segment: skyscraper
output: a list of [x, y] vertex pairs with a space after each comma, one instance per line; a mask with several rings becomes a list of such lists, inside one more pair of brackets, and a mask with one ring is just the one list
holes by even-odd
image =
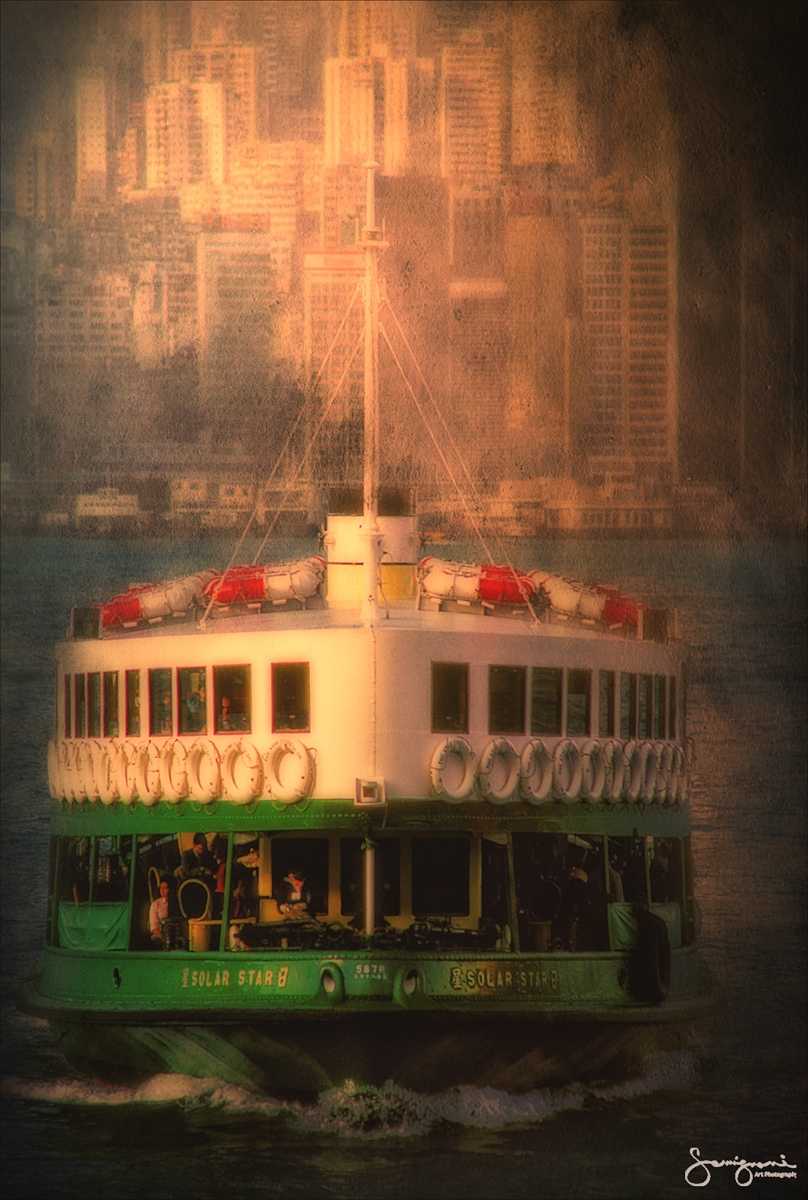
[[79, 72], [76, 83], [76, 199], [79, 204], [107, 202], [110, 182], [109, 161], [109, 123], [110, 117], [107, 75], [102, 68], [89, 68]]

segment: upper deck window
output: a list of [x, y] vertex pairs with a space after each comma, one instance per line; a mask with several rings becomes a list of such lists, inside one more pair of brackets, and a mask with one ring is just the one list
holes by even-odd
[[206, 672], [204, 667], [177, 669], [178, 693], [178, 726], [180, 735], [207, 733], [207, 697]]
[[432, 662], [432, 732], [468, 732], [469, 678], [469, 666], [464, 663]]
[[277, 663], [272, 666], [273, 731], [294, 731], [310, 729], [309, 663]]
[[119, 732], [119, 677], [118, 672], [105, 672], [103, 678], [104, 700], [104, 737], [117, 737]]
[[590, 699], [591, 685], [591, 670], [568, 670], [567, 723], [566, 732], [568, 736], [588, 736], [591, 728], [591, 703]]
[[86, 676], [83, 674], [78, 674], [74, 676], [74, 696], [75, 702], [74, 707], [75, 719], [74, 736], [78, 738], [86, 736]]
[[170, 736], [173, 732], [172, 693], [171, 669], [153, 669], [149, 671], [150, 736]]
[[562, 670], [558, 668], [534, 668], [532, 674], [531, 732], [533, 736], [557, 736], [561, 734], [562, 712]]
[[668, 696], [668, 738], [673, 739], [677, 738], [677, 681], [675, 676], [669, 677]]
[[225, 733], [233, 731], [251, 732], [251, 669], [249, 664], [215, 667], [213, 672], [214, 678], [215, 733]]
[[523, 735], [525, 731], [526, 703], [526, 668], [517, 666], [490, 666], [489, 671], [489, 732], [493, 734], [510, 734]]
[[663, 676], [655, 676], [654, 681], [654, 736], [662, 740], [666, 735], [667, 678]]
[[128, 670], [125, 677], [126, 681], [126, 736], [139, 736], [141, 731], [140, 698], [140, 670]]
[[88, 736], [98, 738], [101, 734], [101, 673], [89, 673], [88, 678]]
[[468, 839], [460, 837], [419, 837], [412, 840], [412, 910], [414, 915], [464, 916], [469, 914], [470, 848]]
[[634, 739], [637, 735], [637, 674], [620, 673], [620, 719], [619, 736], [624, 740]]
[[65, 675], [64, 680], [64, 736], [68, 738], [72, 736], [73, 731], [72, 718], [73, 711], [72, 702], [72, 681], [70, 675]]
[[615, 672], [600, 670], [599, 675], [599, 703], [598, 732], [600, 737], [613, 737], [615, 730]]
[[638, 719], [638, 736], [642, 738], [652, 738], [654, 732], [653, 719], [654, 679], [653, 675], [640, 675], [639, 680]]

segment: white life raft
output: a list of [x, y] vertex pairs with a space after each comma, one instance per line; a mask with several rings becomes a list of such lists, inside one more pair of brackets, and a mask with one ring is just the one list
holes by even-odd
[[307, 599], [317, 592], [325, 576], [325, 561], [321, 557], [314, 556], [305, 559], [269, 564], [255, 564], [232, 567], [222, 575], [211, 580], [204, 589], [204, 595], [220, 605], [268, 601], [277, 602], [293, 599]]

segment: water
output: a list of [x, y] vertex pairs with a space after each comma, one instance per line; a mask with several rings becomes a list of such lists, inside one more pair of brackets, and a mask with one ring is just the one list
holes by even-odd
[[[78, 1078], [63, 1062], [46, 1025], [15, 1012], [13, 990], [37, 960], [47, 873], [47, 792], [44, 749], [52, 726], [51, 642], [66, 630], [70, 606], [104, 597], [132, 583], [226, 562], [230, 549], [217, 543], [76, 542], [6, 538], [3, 545], [2, 965], [4, 1198], [137, 1198], [344, 1197], [676, 1197], [693, 1194], [685, 1178], [693, 1146], [711, 1160], [785, 1161], [796, 1166], [797, 1179], [754, 1177], [741, 1195], [778, 1198], [802, 1195], [808, 1173], [806, 1158], [806, 700], [805, 547], [797, 543], [586, 542], [514, 545], [508, 550], [516, 566], [542, 565], [576, 577], [614, 583], [629, 593], [679, 609], [681, 634], [691, 643], [690, 731], [698, 743], [693, 791], [694, 840], [704, 921], [703, 954], [729, 993], [724, 1014], [700, 1027], [680, 1050], [652, 1061], [642, 1077], [604, 1088], [570, 1086], [520, 1097], [470, 1087], [427, 1098], [395, 1087], [358, 1091], [348, 1083], [307, 1107], [252, 1096], [216, 1081], [160, 1076], [137, 1090], [103, 1088]], [[711, 1167], [705, 1195], [736, 1194], [736, 1166]], [[272, 558], [316, 550], [313, 545], [273, 544]]]

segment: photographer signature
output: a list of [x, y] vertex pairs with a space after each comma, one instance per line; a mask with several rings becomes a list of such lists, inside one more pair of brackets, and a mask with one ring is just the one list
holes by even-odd
[[[755, 1177], [796, 1178], [796, 1165], [788, 1164], [781, 1153], [781, 1161], [755, 1162], [740, 1158], [721, 1160], [702, 1159], [700, 1148], [690, 1148], [690, 1154], [694, 1161], [685, 1172], [685, 1179], [691, 1187], [705, 1187], [711, 1180], [710, 1168], [735, 1167], [735, 1181], [740, 1186], [749, 1186]], [[704, 1172], [703, 1177], [691, 1178], [691, 1174], [700, 1170]]]

